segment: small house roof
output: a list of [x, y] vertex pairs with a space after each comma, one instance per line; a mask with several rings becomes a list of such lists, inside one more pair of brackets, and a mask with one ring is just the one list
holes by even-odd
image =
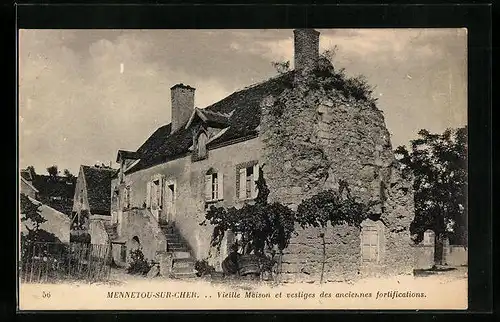
[[110, 214], [111, 200], [111, 181], [113, 174], [118, 170], [105, 167], [100, 167], [81, 165], [86, 185], [87, 195], [90, 211], [93, 214], [103, 214], [108, 215]]

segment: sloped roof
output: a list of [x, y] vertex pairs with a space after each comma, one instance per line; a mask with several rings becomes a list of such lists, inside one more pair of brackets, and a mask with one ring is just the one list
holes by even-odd
[[37, 189], [32, 185], [30, 181], [26, 179], [21, 175], [21, 181], [23, 182], [32, 189], [34, 189], [32, 190], [38, 193], [39, 192], [38, 189]]
[[30, 171], [28, 170], [21, 170], [21, 177], [28, 181], [31, 181], [33, 179]]
[[195, 108], [185, 127], [185, 128], [189, 128], [197, 115], [202, 121], [210, 126], [221, 128], [227, 127], [229, 124], [229, 115], [224, 115], [218, 112], [215, 112], [204, 109]]
[[119, 150], [118, 151], [116, 162], [119, 162], [120, 159], [131, 159], [135, 160], [140, 158], [140, 157], [139, 153], [133, 151]]
[[[211, 146], [257, 134], [257, 128], [260, 123], [261, 113], [260, 102], [268, 95], [278, 95], [286, 88], [287, 84], [292, 81], [293, 76], [293, 72], [287, 73], [236, 92], [202, 110], [205, 116], [209, 117], [215, 121], [222, 121], [229, 126], [228, 130], [222, 135], [208, 144]], [[171, 124], [167, 124], [157, 129], [145, 142], [137, 151], [141, 156], [141, 161], [125, 172], [130, 173], [162, 163], [187, 153], [189, 148], [192, 144], [192, 134], [191, 129], [183, 127], [170, 135]], [[231, 115], [226, 118], [222, 115]]]
[[39, 175], [35, 175], [31, 183], [38, 191], [40, 200], [45, 204], [67, 215], [71, 214], [76, 183], [76, 178], [74, 177]]
[[109, 214], [111, 205], [111, 180], [117, 169], [95, 167], [82, 165], [82, 169], [85, 180], [90, 212], [93, 214]]

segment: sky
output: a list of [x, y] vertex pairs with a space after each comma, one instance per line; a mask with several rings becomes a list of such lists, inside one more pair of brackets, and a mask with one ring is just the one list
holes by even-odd
[[[233, 92], [276, 75], [272, 62], [290, 60], [293, 69], [293, 30], [27, 30], [19, 30], [19, 167], [33, 165], [38, 173], [45, 173], [48, 166], [55, 164], [60, 170], [67, 169], [77, 175], [80, 164], [111, 163], [115, 167], [117, 149], [136, 150], [158, 127], [170, 123], [170, 87], [180, 82], [196, 87], [195, 106], [202, 108], [220, 100]], [[344, 68], [349, 76], [364, 75], [375, 90], [378, 108], [383, 111], [393, 147], [407, 144], [424, 128], [432, 132], [443, 132], [446, 128], [464, 126], [467, 121], [467, 35], [466, 29], [318, 29], [320, 33], [320, 51], [337, 47], [334, 63], [335, 68]]]

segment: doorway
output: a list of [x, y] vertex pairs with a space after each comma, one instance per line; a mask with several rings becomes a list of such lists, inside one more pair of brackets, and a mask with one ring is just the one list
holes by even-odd
[[172, 184], [166, 184], [165, 187], [165, 205], [163, 214], [162, 219], [163, 220], [167, 222], [174, 222], [175, 220], [175, 184], [171, 183]]

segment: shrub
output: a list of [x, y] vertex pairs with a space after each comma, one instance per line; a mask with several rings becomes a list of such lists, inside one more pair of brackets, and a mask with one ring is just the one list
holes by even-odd
[[200, 260], [196, 261], [195, 265], [196, 275], [199, 277], [212, 274], [214, 271], [215, 273], [215, 268], [209, 264], [207, 260], [203, 259], [204, 260]]
[[136, 249], [136, 250], [131, 251], [131, 261], [128, 268], [127, 269], [127, 273], [137, 275], [146, 275], [152, 267], [152, 263], [148, 262], [145, 258], [143, 253], [140, 249]]

